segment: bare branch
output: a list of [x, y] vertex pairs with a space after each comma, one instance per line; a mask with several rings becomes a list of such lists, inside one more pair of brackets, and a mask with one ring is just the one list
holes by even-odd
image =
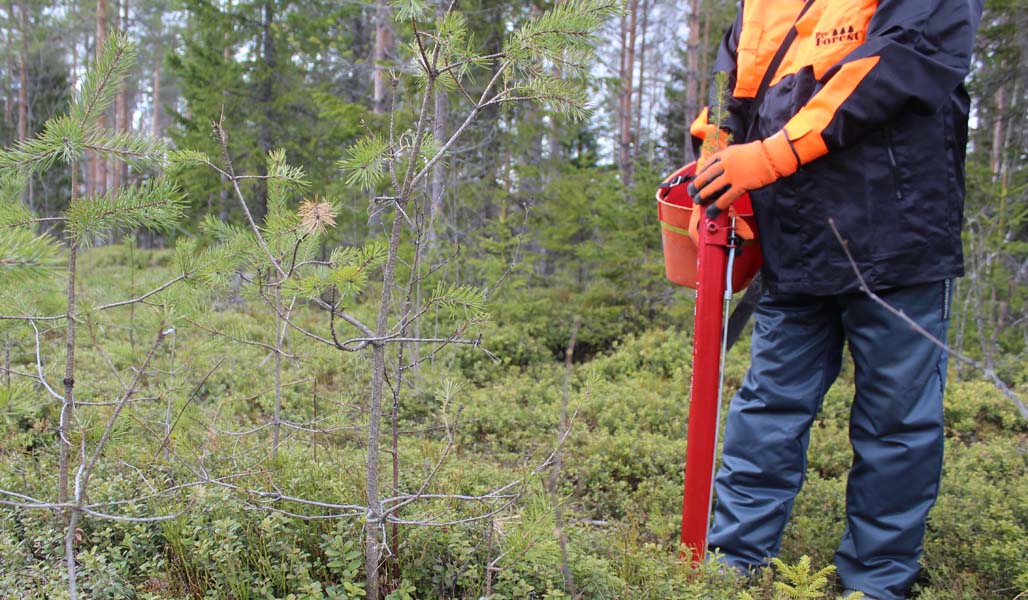
[[223, 358], [213, 366], [195, 387], [193, 392], [182, 407], [174, 420], [169, 426], [165, 435], [162, 440], [162, 450], [168, 447], [171, 435], [185, 411], [197, 396], [204, 385], [211, 376], [223, 363]]
[[80, 474], [77, 478], [81, 480], [81, 484], [77, 483], [75, 500], [77, 505], [81, 506], [83, 497], [86, 491], [90, 477], [109, 439], [115, 423], [124, 407], [134, 392], [153, 357], [165, 337], [164, 322], [159, 325], [155, 341], [132, 381], [124, 393], [121, 400], [109, 418], [103, 434], [98, 442], [88, 463], [81, 467]]
[[[38, 378], [41, 383], [51, 396], [63, 403], [65, 399], [62, 395], [58, 394], [49, 384], [46, 380], [43, 371], [40, 347], [40, 336], [38, 328], [33, 320], [28, 320], [33, 329], [35, 334], [35, 350]], [[62, 432], [65, 430], [62, 428]]]
[[236, 176], [227, 145], [227, 136], [222, 125], [224, 114], [221, 119], [213, 124], [215, 135], [222, 149], [222, 155], [225, 162], [228, 179], [231, 183], [253, 233], [260, 246], [280, 276], [286, 278], [287, 274], [272, 253], [266, 243], [254, 219], [239, 185], [239, 178]]
[[[125, 306], [138, 303], [144, 303], [147, 299], [156, 294], [187, 278], [189, 274], [183, 274], [136, 298], [131, 299], [98, 306], [91, 310], [100, 311]], [[20, 315], [16, 316], [0, 315], [0, 320], [48, 321], [62, 320], [67, 318], [67, 313], [62, 315], [44, 316]]]
[[144, 523], [149, 523], [173, 520], [179, 518], [183, 513], [150, 517], [133, 517], [108, 514], [95, 511], [87, 507], [82, 507], [80, 510], [87, 515], [105, 520], [125, 522]]
[[849, 249], [846, 241], [841, 235], [833, 219], [829, 218], [828, 222], [836, 238], [842, 247], [859, 283], [860, 289], [873, 301], [887, 311], [900, 319], [920, 335], [958, 360], [978, 370], [1006, 397], [1013, 403], [1023, 418], [1028, 419], [1028, 407], [1010, 387], [990, 368], [955, 350], [923, 328], [903, 312], [891, 306], [869, 288], [858, 267]]
[[194, 320], [186, 318], [185, 321], [194, 326], [213, 335], [225, 338], [234, 342], [264, 349], [290, 359], [300, 359], [301, 356], [290, 354], [272, 345], [261, 342], [239, 338], [204, 325]]
[[152, 296], [161, 292], [175, 284], [186, 279], [188, 274], [183, 274], [136, 298], [99, 306], [93, 310], [106, 310], [131, 304], [140, 303]]

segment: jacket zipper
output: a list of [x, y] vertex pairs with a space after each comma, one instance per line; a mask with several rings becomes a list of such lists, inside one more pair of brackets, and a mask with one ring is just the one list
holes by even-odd
[[887, 144], [887, 150], [891, 166], [891, 171], [894, 182], [895, 193], [897, 201], [903, 199], [900, 184], [900, 180], [897, 162], [893, 148], [893, 143], [891, 134], [891, 130], [887, 128], [885, 131], [885, 135]]

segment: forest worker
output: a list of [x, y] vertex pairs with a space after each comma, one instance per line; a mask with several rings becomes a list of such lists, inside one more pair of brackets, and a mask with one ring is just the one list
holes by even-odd
[[756, 312], [750, 368], [730, 406], [721, 467], [716, 479], [716, 507], [708, 547], [719, 549], [728, 565], [744, 569], [760, 566], [777, 553], [793, 501], [804, 480], [810, 427], [826, 392], [839, 373], [844, 342], [848, 343], [855, 367], [855, 389], [849, 432], [854, 454], [846, 491], [847, 526], [834, 560], [845, 592], [859, 591], [876, 600], [904, 599], [918, 575], [927, 514], [938, 494], [944, 440], [942, 399], [946, 376], [946, 353], [862, 292], [845, 252], [828, 223], [833, 218], [869, 288], [933, 335], [945, 340], [949, 317], [952, 278], [963, 275], [961, 233], [969, 97], [962, 83], [969, 69], [974, 33], [983, 8], [978, 0], [747, 0], [722, 41], [714, 71], [728, 73], [727, 121], [714, 126], [701, 117], [691, 128], [697, 139], [716, 135], [719, 148], [704, 153], [690, 192], [710, 213], [725, 209], [744, 192], [750, 192], [760, 232], [765, 290]]

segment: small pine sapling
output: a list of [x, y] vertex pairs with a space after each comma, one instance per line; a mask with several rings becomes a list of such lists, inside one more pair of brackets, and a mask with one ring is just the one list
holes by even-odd
[[726, 129], [729, 116], [726, 108], [730, 92], [728, 88], [728, 74], [724, 72], [715, 73], [713, 84], [714, 88], [712, 95], [715, 99], [709, 121], [718, 128], [718, 134], [714, 136], [707, 136], [701, 146], [702, 155], [710, 155], [720, 150], [722, 145], [726, 145], [732, 142], [732, 136]]
[[[836, 570], [833, 564], [813, 572], [809, 556], [803, 555], [795, 565], [791, 565], [777, 558], [772, 558], [772, 564], [781, 580], [774, 581], [773, 585], [776, 592], [771, 600], [817, 600], [829, 597], [825, 588], [828, 584], [828, 576]], [[748, 591], [739, 592], [738, 600], [756, 600]], [[864, 597], [860, 592], [848, 596], [845, 600], [858, 600]]]

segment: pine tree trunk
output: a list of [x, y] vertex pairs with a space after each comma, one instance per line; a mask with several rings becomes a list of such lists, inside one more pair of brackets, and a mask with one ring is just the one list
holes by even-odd
[[373, 109], [376, 114], [385, 114], [388, 110], [388, 87], [386, 62], [392, 53], [394, 44], [392, 33], [392, 10], [388, 0], [376, 0], [375, 40], [373, 62]]
[[[75, 329], [76, 321], [75, 308], [76, 304], [75, 287], [77, 271], [77, 241], [69, 236], [70, 247], [67, 271], [68, 275], [66, 302], [67, 300], [65, 373], [63, 378], [64, 395], [58, 431], [60, 447], [59, 452], [59, 462], [58, 503], [65, 504], [69, 499], [69, 478], [71, 447], [69, 436], [70, 425], [74, 417], [75, 351]], [[71, 197], [69, 206], [73, 206], [77, 201], [77, 167], [74, 160], [71, 165]]]
[[[93, 160], [92, 153], [87, 151], [83, 153], [80, 163], [81, 178], [84, 182], [85, 186], [85, 197], [93, 197], [95, 193], [95, 176], [93, 168]], [[83, 50], [82, 61], [83, 73], [88, 68], [89, 56], [89, 33], [88, 30], [84, 33], [83, 44]], [[78, 44], [72, 44], [72, 54], [73, 74], [77, 72], [79, 64]], [[73, 90], [77, 85], [77, 77], [73, 75]]]
[[[431, 179], [430, 203], [427, 218], [427, 242], [430, 249], [433, 245], [437, 238], [436, 223], [443, 214], [443, 199], [446, 173], [443, 161], [439, 161], [433, 168]], [[433, 123], [433, 138], [439, 142], [443, 141], [447, 130], [448, 111], [449, 107], [446, 93], [442, 86], [438, 86], [435, 91], [434, 100]], [[437, 5], [436, 16], [438, 20], [445, 17], [446, 9], [442, 1]], [[417, 345], [413, 346], [417, 353]]]
[[638, 10], [638, 0], [630, 0], [628, 5], [627, 24], [627, 30], [622, 35], [624, 42], [623, 73], [621, 81], [621, 108], [620, 113], [621, 125], [620, 129], [621, 133], [619, 159], [623, 181], [626, 185], [630, 185], [632, 176], [632, 103], [635, 61], [635, 51]]
[[[224, 222], [228, 221], [229, 191], [229, 184], [228, 177], [222, 173], [221, 177], [221, 186], [219, 192], [219, 219]], [[227, 38], [223, 52], [223, 59], [225, 64], [229, 64], [231, 59], [233, 48], [228, 43]], [[222, 95], [226, 102], [228, 97], [228, 90], [223, 90]], [[233, 3], [229, 0], [226, 10], [231, 12]]]
[[[30, 108], [28, 91], [30, 83], [27, 64], [28, 60], [28, 27], [27, 12], [24, 0], [20, 0], [19, 5], [19, 25], [21, 42], [18, 63], [18, 76], [19, 80], [17, 137], [19, 141], [27, 140], [29, 136]], [[21, 193], [22, 202], [31, 209], [34, 209], [30, 183]]]
[[[646, 70], [647, 48], [647, 37], [649, 21], [650, 0], [643, 0], [641, 34], [639, 54], [639, 73], [636, 100], [634, 124], [633, 130], [636, 134], [637, 139], [642, 129], [642, 114], [643, 98], [645, 87]], [[636, 154], [640, 151], [636, 147]], [[638, 145], [638, 138], [636, 142]]]
[[[97, 0], [96, 17], [95, 55], [99, 59], [106, 41], [107, 23], [107, 0]], [[104, 193], [107, 188], [108, 169], [106, 162], [103, 157], [93, 153], [93, 177], [95, 181], [94, 188], [94, 193], [99, 195]], [[99, 116], [98, 126], [101, 130], [108, 128], [108, 120], [105, 112]]]
[[29, 70], [28, 66], [29, 58], [29, 53], [25, 39], [27, 34], [25, 20], [25, 3], [20, 3], [19, 8], [19, 19], [22, 41], [20, 51], [17, 57], [17, 141], [21, 142], [29, 139]]
[[[550, 117], [549, 148], [549, 170], [551, 178], [559, 172], [561, 160], [562, 160], [561, 127], [559, 116], [556, 112], [551, 111]], [[563, 70], [558, 64], [554, 68], [554, 76], [560, 80], [563, 76]]]
[[1001, 83], [995, 93], [995, 109], [992, 126], [992, 146], [990, 156], [990, 169], [994, 181], [1000, 181], [1002, 177], [1005, 140], [1006, 138], [1005, 128], [1008, 106], [1007, 87]]
[[20, 49], [18, 60], [18, 77], [19, 81], [17, 137], [20, 142], [28, 139], [29, 116], [29, 100], [28, 96], [29, 80], [27, 64], [28, 60], [28, 46], [27, 41], [28, 31], [25, 2], [21, 0], [19, 7]]
[[[7, 6], [8, 10], [8, 19], [9, 27], [5, 33], [5, 60], [7, 77], [5, 78], [4, 95], [4, 121], [6, 130], [16, 130], [17, 126], [14, 115], [14, 74], [15, 70], [14, 45], [13, 41], [14, 35], [14, 9], [13, 2], [8, 0]], [[9, 141], [5, 138], [3, 141], [4, 145], [9, 145]]]
[[[119, 132], [123, 130], [122, 119], [125, 101], [125, 85], [123, 85], [116, 95], [113, 116], [113, 127], [114, 131]], [[117, 190], [121, 187], [121, 179], [120, 162], [112, 159], [108, 161], [109, 177], [109, 189], [113, 192]], [[118, 30], [122, 28], [121, 14], [122, 4], [127, 2], [127, 0], [114, 0], [114, 29]]]
[[699, 70], [700, 58], [700, 23], [699, 14], [700, 4], [699, 0], [690, 0], [689, 15], [687, 20], [688, 36], [687, 40], [686, 67], [684, 102], [684, 117], [683, 164], [696, 159], [689, 128], [690, 123], [698, 114], [700, 110], [699, 90], [701, 74]]
[[[1012, 117], [1006, 119], [1006, 131], [1004, 137], [1004, 148], [1027, 148], [1028, 144], [1025, 139], [1025, 120], [1012, 118], [1018, 105], [1024, 110], [1026, 104], [1024, 94], [1024, 81], [1023, 77], [1026, 70], [1022, 68], [1022, 75], [1014, 77], [1010, 84], [1010, 91], [1007, 111]], [[1020, 153], [1004, 152], [1003, 164], [1001, 168], [1004, 175], [1004, 181], [1021, 158]], [[1022, 56], [1028, 55], [1028, 35], [1026, 35], [1025, 52]], [[1025, 11], [1025, 21], [1028, 21], [1028, 11]]]
[[624, 136], [624, 120], [622, 116], [624, 108], [624, 82], [627, 76], [627, 65], [626, 67], [628, 36], [628, 20], [627, 13], [622, 13], [620, 20], [620, 41], [619, 64], [619, 85], [617, 99], [616, 128], [617, 134], [617, 159], [619, 169], [623, 169], [624, 163], [624, 157], [622, 153], [621, 141]]
[[[262, 52], [265, 65], [265, 74], [262, 84], [261, 97], [263, 105], [263, 113], [259, 130], [259, 142], [262, 153], [261, 157], [257, 164], [257, 174], [262, 177], [267, 176], [267, 168], [265, 159], [273, 144], [272, 125], [275, 121], [276, 117], [273, 105], [275, 97], [275, 76], [277, 65], [277, 60], [273, 29], [276, 16], [273, 0], [264, 0], [263, 7]], [[257, 187], [254, 211], [254, 218], [261, 221], [267, 212], [267, 186], [266, 181], [261, 179]]]
[[697, 74], [697, 80], [699, 83], [699, 91], [698, 106], [705, 105], [710, 94], [711, 76], [712, 67], [710, 63], [710, 57], [707, 51], [709, 47], [712, 9], [708, 7], [703, 13], [703, 24], [699, 50], [699, 70]]
[[[380, 493], [380, 456], [382, 405], [385, 393], [386, 346], [385, 342], [377, 342], [373, 344], [372, 361], [372, 383], [369, 404], [369, 416], [366, 470], [366, 483], [367, 513], [365, 529], [365, 565], [367, 577], [367, 600], [381, 600], [379, 580], [385, 529], [382, 500]], [[402, 211], [397, 209], [392, 225], [387, 259], [383, 271], [383, 284], [375, 329], [376, 337], [385, 338], [388, 333], [388, 325], [392, 302], [392, 294], [395, 283], [395, 274], [404, 220]], [[408, 203], [401, 200], [400, 209]]]
[[[116, 131], [128, 132], [130, 128], [128, 113], [129, 93], [127, 85], [123, 85], [116, 97], [114, 124]], [[127, 182], [127, 162], [111, 160], [112, 184], [111, 189], [115, 191]], [[120, 0], [120, 14], [118, 20], [120, 29], [127, 30], [129, 14], [129, 0]]]
[[161, 93], [162, 81], [163, 48], [157, 48], [153, 77], [152, 112], [151, 134], [156, 137], [161, 137], [163, 134], [161, 120], [163, 110]]

